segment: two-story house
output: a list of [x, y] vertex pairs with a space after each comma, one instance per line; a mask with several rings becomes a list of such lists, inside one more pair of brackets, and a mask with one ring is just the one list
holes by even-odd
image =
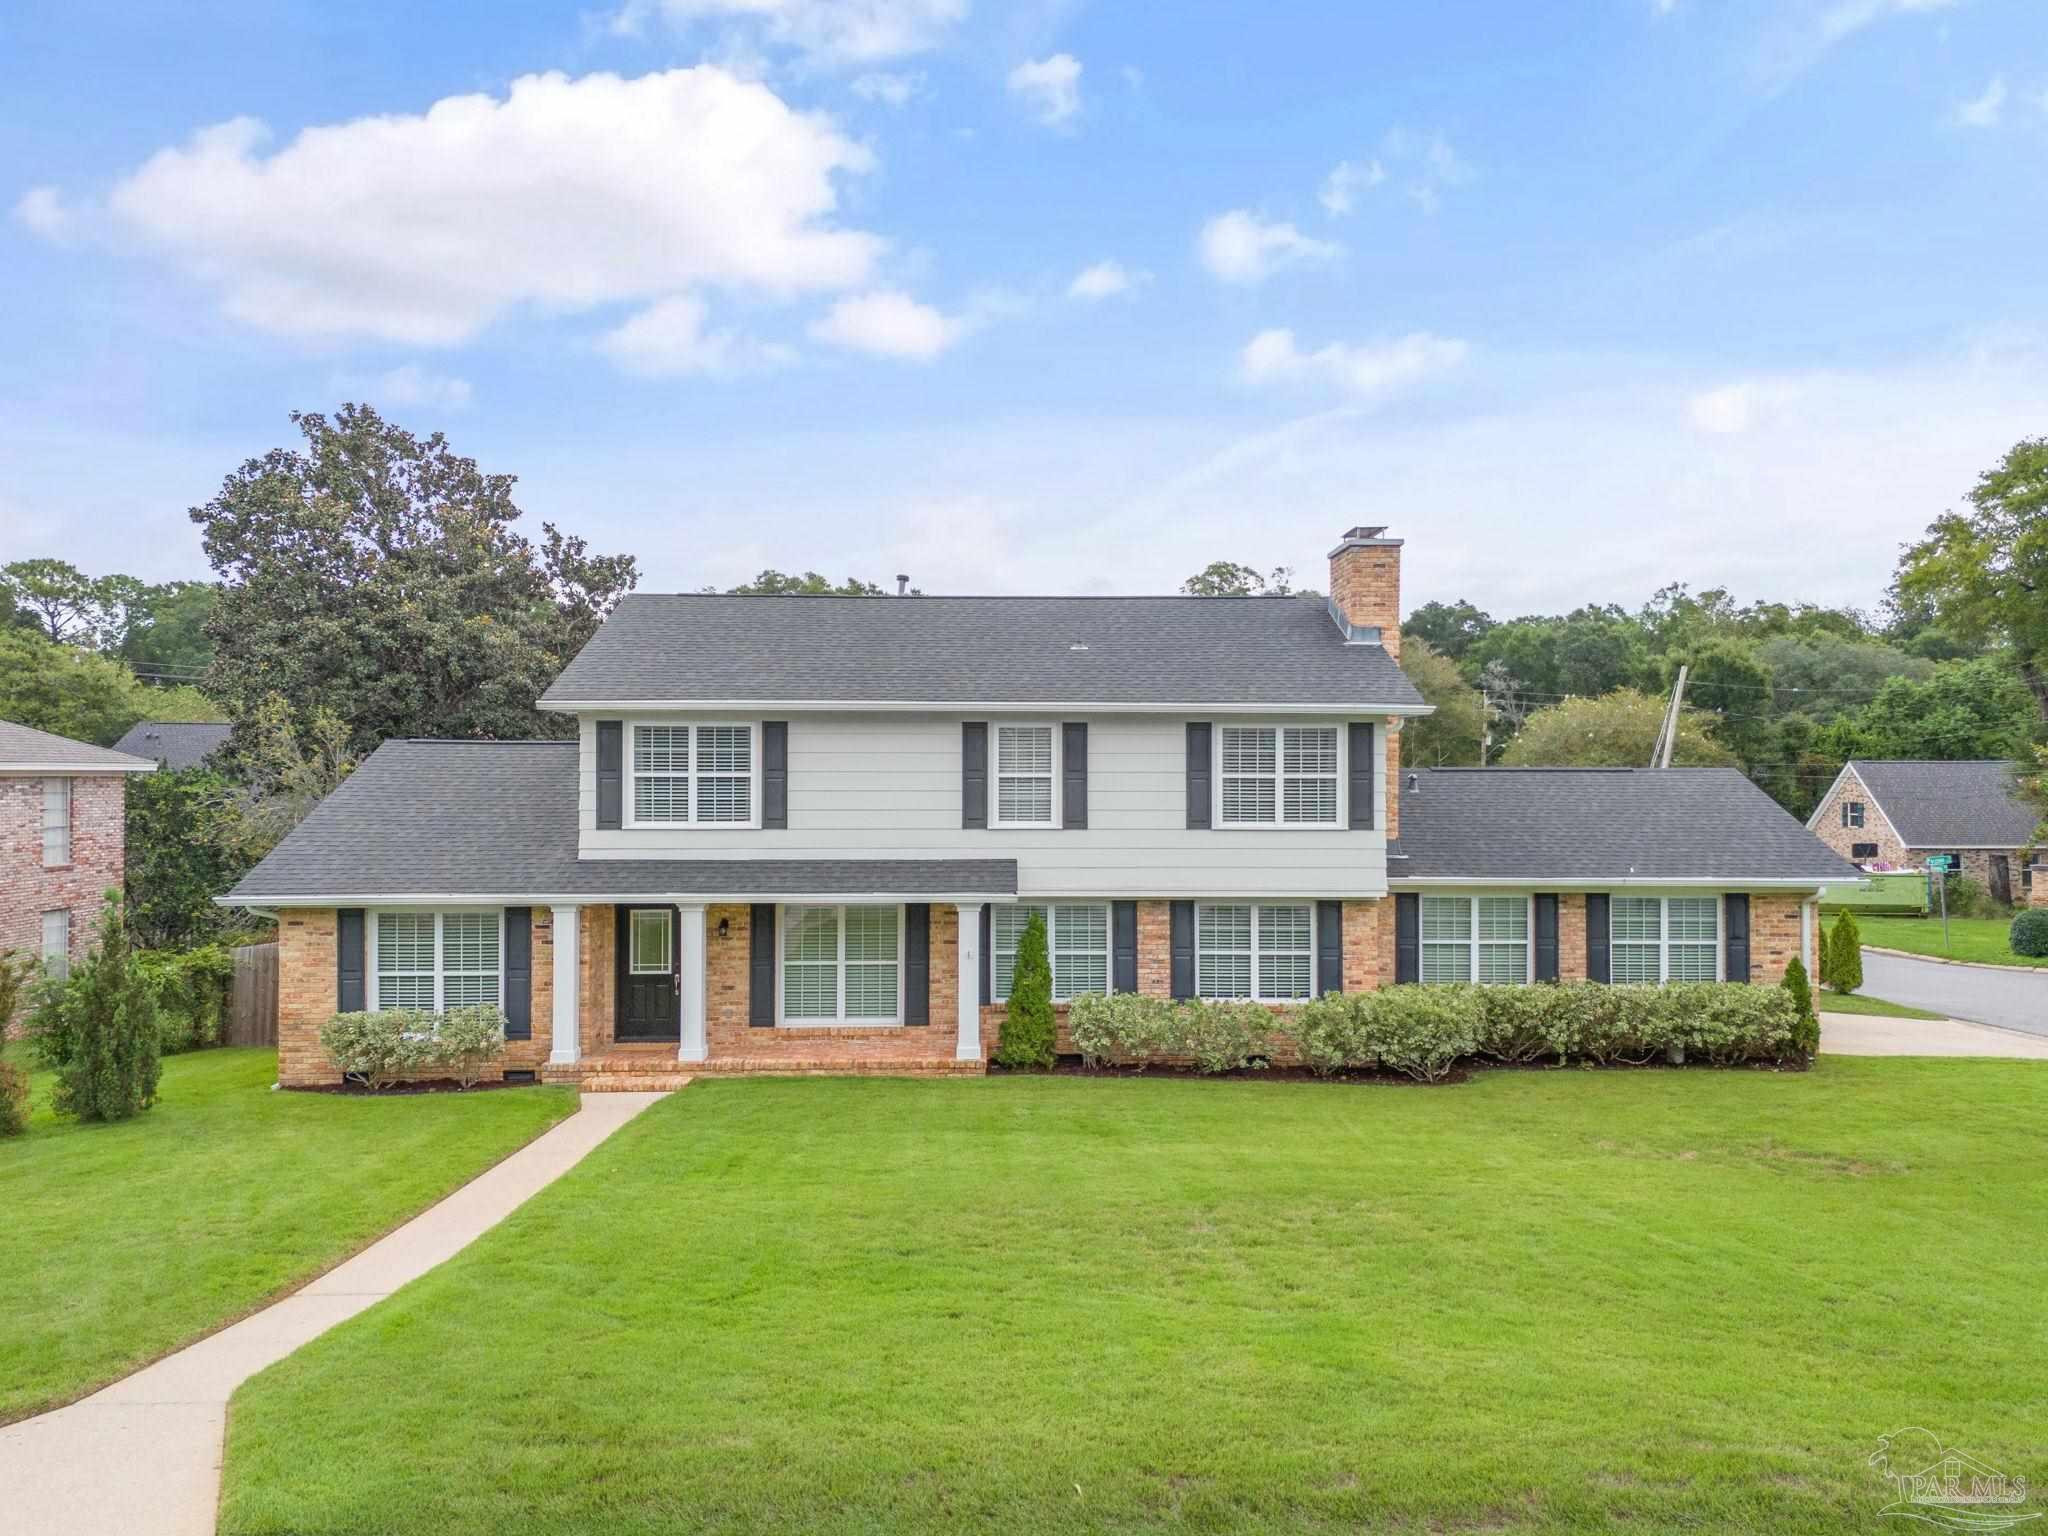
[[106, 891], [121, 888], [124, 876], [126, 776], [154, 771], [155, 762], [0, 720], [0, 952], [38, 956], [47, 971], [62, 975], [88, 948]]
[[1400, 770], [1399, 723], [1429, 710], [1399, 666], [1400, 540], [1357, 527], [1332, 551], [1328, 598], [859, 598], [636, 595], [626, 599], [540, 701], [579, 720], [573, 742], [387, 742], [225, 899], [279, 913], [281, 937], [280, 1078], [289, 1085], [334, 1082], [317, 1030], [337, 1010], [501, 1002], [510, 1025], [503, 1069], [602, 1087], [655, 1084], [685, 1071], [981, 1071], [1002, 1027], [1019, 933], [1032, 910], [1047, 917], [1056, 999], [1109, 990], [1296, 1003], [1320, 994], [1408, 981], [1533, 982], [1551, 978], [1776, 980], [1791, 954], [1812, 949], [1817, 888], [1854, 872], [1738, 773], [1726, 770]]

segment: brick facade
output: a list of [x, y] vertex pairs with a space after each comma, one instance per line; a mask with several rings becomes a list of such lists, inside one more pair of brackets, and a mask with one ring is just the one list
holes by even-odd
[[[1330, 597], [1351, 625], [1378, 627], [1386, 653], [1398, 664], [1401, 647], [1401, 540], [1380, 537], [1381, 529], [1352, 528], [1330, 556]], [[1390, 842], [1399, 835], [1400, 743], [1398, 727], [1391, 724], [1385, 735], [1385, 833]]]
[[[2018, 847], [2008, 849], [1937, 847], [1910, 847], [1904, 844], [1852, 766], [1844, 771], [1817, 810], [1813, 833], [1836, 852], [1859, 863], [1880, 862], [1908, 868], [1923, 867], [1930, 854], [1945, 853], [1959, 856], [1959, 873], [1976, 882], [1987, 891], [1995, 889], [1993, 857], [2004, 857], [2009, 894], [2016, 905], [2028, 904], [2027, 863]], [[1863, 827], [1842, 826], [1842, 805], [1853, 802], [1863, 805]], [[1857, 859], [1854, 850], [1859, 845], [1875, 845], [1877, 851]]]
[[70, 914], [70, 958], [80, 961], [92, 947], [105, 893], [122, 888], [124, 876], [126, 774], [68, 775], [71, 807], [70, 862], [53, 867], [43, 863], [44, 777], [27, 775], [0, 775], [0, 953], [12, 951], [41, 958], [44, 913], [62, 909]]

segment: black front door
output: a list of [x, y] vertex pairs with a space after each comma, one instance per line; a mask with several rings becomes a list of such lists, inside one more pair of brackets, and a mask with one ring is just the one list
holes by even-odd
[[678, 912], [673, 906], [618, 907], [617, 950], [617, 1013], [614, 1037], [620, 1041], [680, 1041], [677, 940]]

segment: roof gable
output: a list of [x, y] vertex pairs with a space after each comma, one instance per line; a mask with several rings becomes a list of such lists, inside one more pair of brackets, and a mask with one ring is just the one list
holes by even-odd
[[227, 723], [146, 721], [135, 724], [115, 745], [114, 750], [154, 760], [166, 769], [179, 770], [198, 766], [226, 744], [233, 728]]
[[2029, 843], [2042, 813], [2027, 803], [2019, 793], [2013, 764], [2005, 760], [1851, 760], [1844, 768], [1860, 782], [1906, 848], [1937, 851], [1949, 848], [2017, 848]]

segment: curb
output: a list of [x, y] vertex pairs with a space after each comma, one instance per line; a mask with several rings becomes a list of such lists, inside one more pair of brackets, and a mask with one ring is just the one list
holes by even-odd
[[1971, 962], [1870, 945], [1862, 945], [1864, 952], [1940, 965], [1960, 967], [1998, 974], [2025, 974], [2032, 973], [2048, 975], [2048, 966], [2004, 965], [1981, 962]]

